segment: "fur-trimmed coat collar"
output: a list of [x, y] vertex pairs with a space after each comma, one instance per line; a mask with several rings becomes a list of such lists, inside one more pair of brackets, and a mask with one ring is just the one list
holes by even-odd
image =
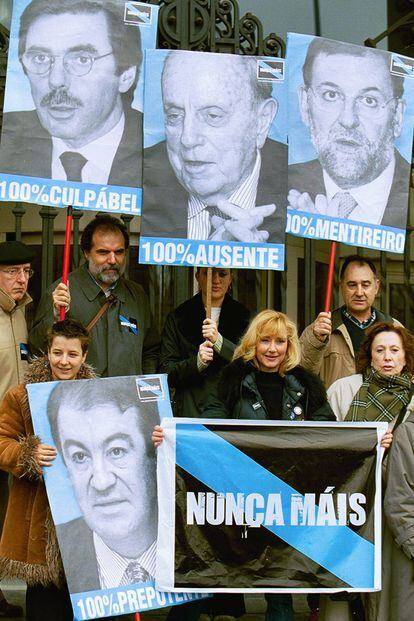
[[[53, 379], [47, 355], [33, 360], [24, 376], [24, 384], [36, 383], [53, 381]], [[77, 379], [92, 379], [97, 377], [93, 369], [90, 365], [83, 363], [78, 374]]]

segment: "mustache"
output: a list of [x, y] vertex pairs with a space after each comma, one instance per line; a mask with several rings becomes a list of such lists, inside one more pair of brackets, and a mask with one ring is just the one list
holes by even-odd
[[57, 105], [66, 105], [69, 107], [80, 107], [83, 105], [81, 100], [68, 94], [66, 88], [59, 88], [49, 92], [41, 100], [40, 105], [45, 107]]
[[366, 137], [359, 130], [353, 129], [346, 131], [334, 129], [329, 133], [329, 139], [334, 141], [339, 140], [350, 140], [355, 142], [361, 145], [365, 145], [369, 142]]

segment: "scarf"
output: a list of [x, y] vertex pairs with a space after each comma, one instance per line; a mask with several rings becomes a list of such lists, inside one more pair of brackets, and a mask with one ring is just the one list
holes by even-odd
[[373, 422], [382, 421], [391, 422], [397, 417], [403, 407], [408, 404], [410, 397], [410, 393], [413, 385], [411, 375], [405, 372], [400, 375], [392, 376], [386, 376], [371, 368], [364, 374], [362, 385], [354, 397], [349, 410], [345, 418], [346, 421], [368, 421]]

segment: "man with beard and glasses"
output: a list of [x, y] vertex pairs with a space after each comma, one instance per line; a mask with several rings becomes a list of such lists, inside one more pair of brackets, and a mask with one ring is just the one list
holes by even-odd
[[[91, 338], [87, 360], [101, 377], [108, 377], [156, 372], [159, 337], [153, 323], [147, 296], [140, 285], [127, 279], [123, 275], [125, 269], [126, 251], [129, 245], [129, 235], [123, 223], [109, 215], [98, 215], [85, 227], [81, 239], [81, 247], [86, 261], [84, 265], [69, 274], [69, 286], [57, 281], [50, 286], [42, 297], [38, 306], [32, 330], [29, 335], [29, 342], [33, 351], [45, 350], [45, 336], [48, 329], [57, 318], [61, 305], [67, 309], [67, 316], [78, 320], [90, 330]], [[105, 311], [98, 317], [100, 310]]]
[[304, 84], [299, 89], [299, 102], [301, 118], [308, 128], [318, 159], [289, 166], [289, 207], [304, 211], [363, 222], [405, 228], [402, 215], [407, 204], [410, 166], [395, 148], [394, 144], [402, 130], [405, 104], [403, 100], [403, 78], [390, 73], [390, 53], [319, 38], [314, 38], [309, 46], [303, 69]]
[[131, 107], [141, 61], [141, 52], [139, 28], [125, 27], [123, 17], [124, 3], [105, 0], [32, 0], [22, 13], [20, 22], [18, 56], [29, 83], [35, 110], [9, 112], [4, 115], [0, 163], [0, 170], [4, 173], [82, 182], [137, 187], [141, 185], [142, 114]]

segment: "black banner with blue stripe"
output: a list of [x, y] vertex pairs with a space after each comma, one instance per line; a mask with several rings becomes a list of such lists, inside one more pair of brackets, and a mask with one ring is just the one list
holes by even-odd
[[159, 522], [157, 572], [157, 584], [168, 590], [227, 591], [372, 591], [379, 589], [380, 544], [380, 450], [377, 443], [385, 429], [382, 424], [294, 423], [174, 420], [165, 421], [166, 438], [159, 453]]

